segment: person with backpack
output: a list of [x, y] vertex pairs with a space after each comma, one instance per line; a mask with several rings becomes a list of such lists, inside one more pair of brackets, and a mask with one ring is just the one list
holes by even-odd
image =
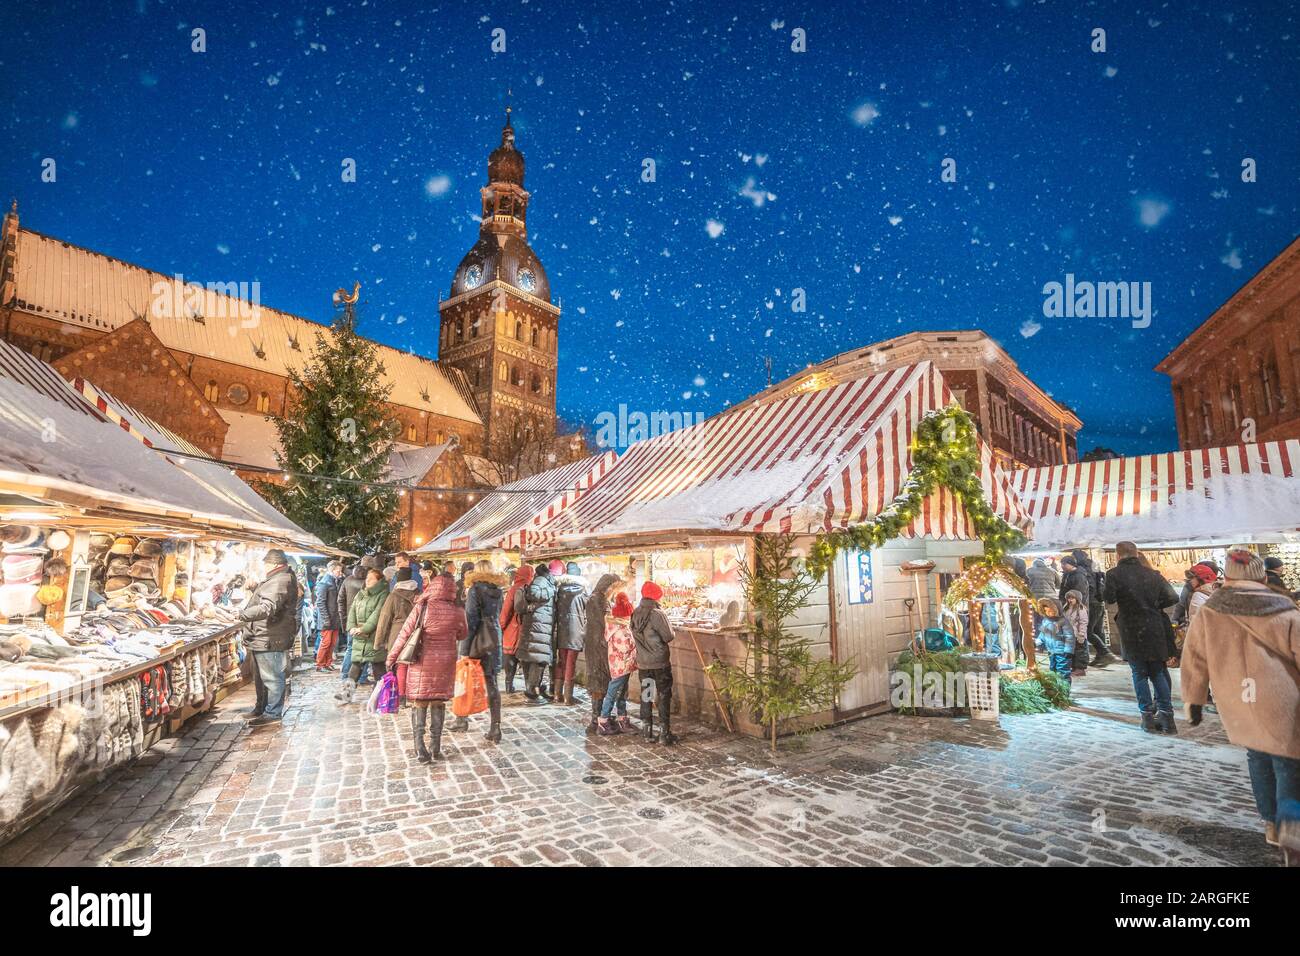
[[1172, 705], [1171, 679], [1167, 663], [1172, 654], [1172, 625], [1164, 609], [1178, 604], [1178, 597], [1169, 583], [1144, 561], [1135, 543], [1126, 541], [1116, 545], [1117, 564], [1106, 576], [1105, 603], [1118, 605], [1117, 622], [1123, 654], [1130, 667], [1143, 730], [1152, 733], [1177, 734]]

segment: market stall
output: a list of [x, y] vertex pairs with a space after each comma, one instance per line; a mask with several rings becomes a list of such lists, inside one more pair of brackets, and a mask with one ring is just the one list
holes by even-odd
[[0, 841], [25, 828], [82, 784], [134, 758], [241, 682], [240, 649], [235, 611], [267, 548], [274, 545], [316, 549], [322, 544], [269, 507], [239, 479], [145, 417], [127, 413], [108, 398], [73, 389], [43, 363], [0, 343]]
[[530, 532], [571, 505], [605, 476], [618, 457], [612, 450], [503, 485], [484, 494], [472, 508], [445, 529], [433, 540], [415, 552], [419, 555], [437, 555], [467, 562], [487, 558], [500, 568], [511, 563], [517, 564]]
[[1146, 559], [1176, 587], [1182, 586], [1185, 571], [1199, 561], [1212, 560], [1221, 567], [1227, 548], [1242, 544], [1282, 559], [1292, 587], [1300, 590], [1300, 440], [1288, 440], [1069, 464], [1018, 471], [1011, 477], [1017, 493], [1034, 520], [1035, 532], [1025, 556], [1058, 553], [1077, 548], [1085, 550], [1101, 571], [1113, 567], [1115, 543], [1125, 540], [1136, 542]]
[[[694, 426], [633, 444], [591, 492], [529, 534], [529, 552], [537, 555], [627, 554], [632, 596], [650, 579], [665, 586], [665, 610], [678, 626], [671, 657], [682, 709], [692, 717], [719, 718], [704, 664], [715, 657], [734, 664], [744, 660], [752, 626], [741, 583], [744, 568], [753, 568], [753, 536], [785, 532], [826, 574], [790, 624], [793, 632], [809, 638], [816, 656], [854, 664], [857, 672], [831, 711], [813, 717], [816, 723], [889, 709], [889, 665], [923, 622], [935, 622], [934, 581], [921, 582], [902, 571], [908, 561], [929, 560], [938, 574], [959, 572], [961, 558], [1008, 545], [1031, 526], [1007, 480], [929, 362], [729, 411]], [[765, 733], [736, 714], [742, 729]]]

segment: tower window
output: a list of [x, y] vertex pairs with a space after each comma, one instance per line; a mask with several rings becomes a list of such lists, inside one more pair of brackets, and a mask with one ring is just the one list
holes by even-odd
[[531, 377], [530, 388], [533, 393], [540, 393], [542, 389], [542, 380], [540, 375], [536, 372], [534, 372]]
[[479, 338], [480, 324], [479, 320], [475, 318], [471, 323], [470, 334], [471, 338]]
[[260, 392], [256, 401], [256, 411], [264, 413], [269, 412], [270, 401], [269, 400], [269, 395], [265, 392]]
[[509, 374], [507, 365], [504, 361], [499, 365], [498, 376], [502, 382], [508, 381]]
[[531, 341], [531, 345], [535, 348], [539, 347], [540, 336], [538, 327], [534, 327], [532, 330]]
[[465, 328], [463, 319], [456, 322], [455, 331], [455, 338], [457, 343], [460, 343], [464, 341]]
[[515, 327], [515, 339], [519, 341], [524, 341], [524, 329], [523, 322], [517, 320]]
[[218, 401], [220, 394], [219, 386], [215, 380], [210, 380], [204, 388], [204, 396], [209, 402], [214, 403]]
[[407, 435], [408, 441], [415, 442], [417, 439], [417, 426], [413, 423], [408, 425], [407, 430]]
[[515, 365], [511, 370], [511, 380], [512, 384], [518, 387], [523, 387], [524, 383], [524, 379], [522, 371]]

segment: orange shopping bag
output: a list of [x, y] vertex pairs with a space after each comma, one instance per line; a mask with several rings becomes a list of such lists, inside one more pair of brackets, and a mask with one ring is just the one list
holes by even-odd
[[454, 694], [452, 705], [452, 713], [458, 717], [466, 717], [487, 710], [488, 706], [485, 681], [481, 663], [477, 658], [462, 657], [458, 660], [456, 665]]

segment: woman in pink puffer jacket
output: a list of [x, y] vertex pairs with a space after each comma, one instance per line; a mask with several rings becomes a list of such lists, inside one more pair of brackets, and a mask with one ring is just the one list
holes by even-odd
[[[464, 609], [456, 604], [456, 584], [452, 577], [444, 574], [433, 578], [416, 601], [388, 653], [387, 664], [391, 670], [408, 641], [416, 639], [416, 628], [420, 629], [420, 647], [416, 660], [406, 666], [405, 695], [411, 706], [411, 722], [417, 758], [422, 764], [441, 757], [440, 741], [445, 719], [445, 705], [454, 695], [457, 644], [468, 636]], [[426, 747], [424, 735], [430, 709], [433, 717], [429, 729], [432, 739], [432, 752]]]

